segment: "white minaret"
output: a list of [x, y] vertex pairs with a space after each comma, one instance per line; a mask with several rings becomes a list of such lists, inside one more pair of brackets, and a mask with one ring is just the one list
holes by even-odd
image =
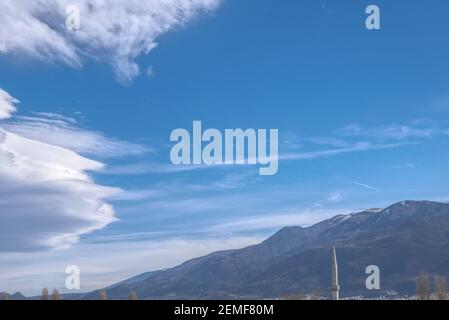
[[338, 270], [336, 252], [334, 245], [332, 248], [332, 299], [335, 300], [339, 300], [339, 294], [338, 275]]

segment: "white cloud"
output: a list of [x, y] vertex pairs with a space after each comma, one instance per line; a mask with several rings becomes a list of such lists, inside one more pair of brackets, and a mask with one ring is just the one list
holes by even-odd
[[152, 78], [154, 75], [155, 74], [154, 69], [152, 66], [149, 66], [146, 71], [146, 75], [148, 78]]
[[[402, 124], [384, 126], [366, 129], [357, 124], [351, 124], [338, 131], [339, 134], [346, 136], [365, 136], [373, 138], [382, 139], [399, 140], [403, 140], [415, 138], [431, 138], [436, 134], [441, 133], [432, 126], [416, 126], [422, 123], [416, 122], [415, 121], [414, 125], [400, 125]], [[426, 125], [428, 123], [423, 123]]]
[[[377, 144], [365, 141], [360, 142], [348, 143], [344, 146], [346, 147], [314, 150], [312, 151], [298, 151], [286, 152], [278, 156], [276, 160], [291, 161], [311, 160], [358, 152], [364, 152], [387, 149], [395, 148], [418, 144], [420, 142], [404, 142]], [[140, 162], [140, 163], [121, 164], [109, 167], [105, 167], [102, 173], [109, 175], [126, 175], [149, 174], [168, 174], [209, 169], [234, 169], [235, 165], [222, 164], [204, 165], [174, 165], [170, 163], [161, 164], [161, 163]], [[244, 165], [238, 165], [241, 167], [251, 168], [253, 166], [248, 164], [247, 158]], [[270, 160], [268, 156], [265, 160]]]
[[91, 155], [102, 158], [117, 157], [125, 155], [136, 155], [151, 151], [151, 149], [141, 145], [122, 141], [104, 136], [102, 133], [78, 128], [74, 119], [50, 113], [41, 113], [31, 117], [20, 116], [5, 123], [3, 127], [10, 131], [27, 138], [58, 146], [69, 149], [82, 154]]
[[338, 203], [344, 200], [345, 196], [343, 193], [339, 192], [334, 192], [330, 194], [329, 194], [326, 200], [331, 203]]
[[10, 117], [12, 113], [16, 111], [15, 105], [14, 104], [19, 102], [17, 100], [12, 97], [6, 92], [0, 88], [0, 119], [5, 119]]
[[[105, 61], [112, 65], [117, 79], [123, 83], [130, 83], [139, 73], [139, 66], [135, 63], [136, 58], [153, 50], [157, 45], [156, 39], [162, 34], [181, 26], [203, 11], [213, 10], [217, 5], [219, 0], [116, 0], [112, 1], [98, 0], [41, 0], [37, 1], [21, 0], [2, 0], [0, 4], [0, 53], [17, 52], [48, 61], [66, 64], [76, 68], [81, 67], [85, 58], [92, 58], [99, 61]], [[80, 30], [69, 30], [65, 24], [67, 17], [65, 8], [69, 5], [77, 5], [80, 10]]]
[[142, 162], [137, 163], [121, 164], [105, 167], [102, 171], [103, 174], [112, 175], [129, 175], [152, 174], [172, 174], [184, 172], [196, 171], [210, 169], [228, 169], [235, 168], [235, 165], [224, 164], [200, 165], [174, 165], [171, 163], [162, 163]]
[[230, 191], [236, 189], [240, 189], [260, 181], [260, 177], [255, 174], [244, 172], [238, 173], [226, 174], [222, 177], [214, 181], [209, 179], [206, 181], [186, 182], [181, 179], [176, 179], [172, 181], [165, 181], [157, 183], [154, 187], [145, 189], [123, 190], [118, 194], [109, 199], [116, 201], [136, 201], [151, 200], [152, 202], [161, 204], [161, 200], [172, 197], [177, 198], [178, 195], [183, 195], [193, 193], [197, 193], [221, 191]]
[[[0, 251], [33, 251], [68, 247], [77, 241], [80, 235], [102, 228], [115, 220], [113, 207], [104, 201], [119, 191], [115, 189], [102, 186], [95, 184], [87, 172], [101, 169], [103, 164], [84, 157], [67, 148], [27, 138], [3, 128], [0, 122]], [[9, 105], [3, 106], [3, 110], [15, 110], [14, 100], [7, 94]]]
[[287, 153], [279, 157], [280, 160], [308, 160], [328, 157], [337, 155], [357, 152], [361, 152], [394, 148], [410, 145], [416, 143], [408, 142], [391, 143], [381, 144], [375, 144], [368, 142], [358, 142], [343, 148], [338, 148], [323, 150], [303, 152], [297, 152]]
[[277, 212], [269, 214], [253, 216], [229, 220], [229, 221], [206, 227], [205, 230], [209, 232], [221, 232], [219, 233], [230, 232], [232, 233], [245, 231], [246, 232], [267, 229], [280, 228], [288, 226], [309, 226], [343, 212], [351, 212], [348, 210], [332, 210], [320, 208], [311, 208], [291, 213], [285, 213]]
[[366, 189], [372, 190], [375, 191], [379, 191], [379, 188], [377, 188], [373, 186], [367, 184], [354, 181], [351, 181], [352, 184], [362, 187]]

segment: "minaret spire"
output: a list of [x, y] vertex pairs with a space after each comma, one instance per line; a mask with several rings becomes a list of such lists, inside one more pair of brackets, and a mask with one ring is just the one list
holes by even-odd
[[335, 300], [339, 300], [339, 293], [338, 274], [338, 268], [337, 263], [336, 250], [334, 246], [332, 246], [332, 299]]

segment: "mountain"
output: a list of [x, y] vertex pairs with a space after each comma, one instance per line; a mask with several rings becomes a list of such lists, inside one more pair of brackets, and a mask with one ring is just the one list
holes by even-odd
[[4, 292], [0, 292], [0, 300], [5, 300], [6, 297], [6, 300], [26, 300], [27, 298], [23, 295], [21, 293], [17, 292], [13, 294], [12, 295]]
[[[128, 296], [134, 286], [138, 285], [160, 271], [155, 271], [151, 272], [146, 272], [125, 280], [105, 288], [107, 292], [108, 298], [115, 299], [128, 299]], [[81, 296], [82, 299], [95, 300], [99, 297], [100, 290], [96, 290]], [[69, 300], [76, 300], [81, 298], [72, 294], [68, 294], [64, 299]]]
[[[396, 292], [401, 295], [413, 295], [416, 290], [416, 276], [421, 272], [449, 277], [449, 204], [426, 201], [403, 201], [382, 209], [371, 209], [356, 213], [337, 216], [308, 227], [285, 227], [262, 243], [241, 249], [215, 252], [206, 256], [193, 259], [173, 268], [144, 274], [107, 288], [107, 294], [110, 299], [126, 299], [131, 289], [135, 291], [140, 299], [215, 299], [274, 298], [303, 293], [310, 293], [318, 291], [324, 296], [329, 296], [331, 283], [331, 246], [336, 245], [340, 276], [341, 296], [378, 296]], [[380, 269], [380, 280], [381, 290], [366, 290], [365, 285], [366, 276], [365, 270], [368, 265], [377, 265]], [[85, 300], [98, 298], [97, 291], [84, 296]]]

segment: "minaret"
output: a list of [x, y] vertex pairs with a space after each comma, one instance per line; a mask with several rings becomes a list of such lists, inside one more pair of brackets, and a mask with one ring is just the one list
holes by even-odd
[[339, 294], [338, 275], [338, 268], [337, 264], [336, 251], [334, 246], [332, 246], [332, 299], [335, 300], [339, 300]]

